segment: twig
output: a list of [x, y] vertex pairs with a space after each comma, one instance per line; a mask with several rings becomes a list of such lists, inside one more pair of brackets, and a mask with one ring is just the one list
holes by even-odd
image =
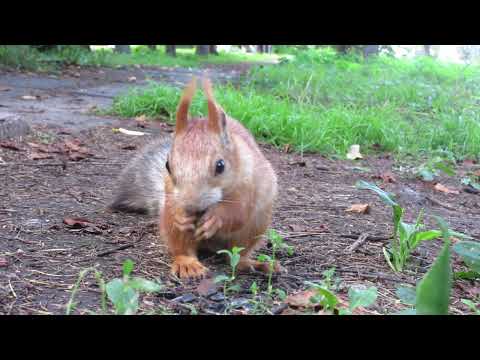
[[364, 233], [359, 236], [357, 241], [356, 241], [350, 246], [345, 250], [345, 253], [351, 253], [355, 251], [355, 250], [366, 242], [369, 236], [369, 234], [368, 233]]
[[[380, 241], [384, 241], [389, 240], [393, 237], [389, 236], [373, 236], [367, 235], [366, 241], [374, 241], [372, 242]], [[361, 235], [357, 234], [341, 234], [338, 236], [344, 238], [359, 239], [357, 238]]]
[[430, 196], [426, 196], [426, 199], [433, 203], [434, 204], [452, 211], [456, 211], [456, 209], [449, 206]]
[[102, 252], [97, 254], [97, 257], [102, 257], [113, 253], [118, 251], [126, 249], [132, 247], [134, 247], [134, 244], [132, 243], [130, 244], [126, 244], [109, 250], [105, 251]]

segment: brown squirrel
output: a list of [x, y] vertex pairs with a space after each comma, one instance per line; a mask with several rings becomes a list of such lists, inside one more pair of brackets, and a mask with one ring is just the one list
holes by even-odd
[[[265, 158], [250, 132], [236, 120], [227, 116], [222, 108], [215, 103], [210, 81], [205, 79], [203, 83], [208, 105], [208, 118], [188, 118], [188, 110], [196, 89], [196, 80], [194, 77], [183, 93], [176, 114], [176, 125], [173, 140], [158, 140], [149, 145], [127, 165], [120, 177], [120, 189], [114, 201], [110, 207], [115, 210], [148, 213], [159, 217], [160, 237], [167, 242], [173, 261], [171, 272], [183, 278], [204, 276], [208, 269], [198, 260], [197, 251], [203, 249], [211, 250], [230, 249], [234, 246], [243, 247], [238, 269], [268, 271], [268, 265], [251, 259], [250, 255], [260, 243], [271, 222], [273, 204], [277, 193], [277, 177], [269, 161]], [[277, 262], [275, 271], [283, 270]]]

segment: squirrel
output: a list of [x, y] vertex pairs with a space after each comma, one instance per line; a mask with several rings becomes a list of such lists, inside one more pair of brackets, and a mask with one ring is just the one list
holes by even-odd
[[[265, 157], [250, 132], [238, 121], [228, 116], [215, 100], [210, 80], [204, 78], [203, 85], [208, 107], [208, 118], [188, 118], [189, 105], [195, 93], [197, 80], [194, 76], [183, 92], [177, 109], [175, 129], [172, 139], [159, 139], [148, 145], [128, 164], [121, 174], [118, 193], [110, 206], [112, 210], [150, 214], [159, 218], [159, 237], [166, 242], [173, 259], [171, 273], [182, 278], [204, 277], [208, 270], [199, 260], [197, 254], [202, 249], [213, 251], [235, 247], [243, 247], [237, 269], [241, 271], [269, 271], [268, 264], [251, 259], [251, 254], [260, 244], [271, 222], [273, 207], [277, 194], [277, 177], [271, 164]], [[273, 270], [278, 272], [284, 269], [276, 262]]]

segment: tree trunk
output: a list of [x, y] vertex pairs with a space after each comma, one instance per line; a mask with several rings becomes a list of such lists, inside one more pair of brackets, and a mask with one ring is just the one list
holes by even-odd
[[88, 51], [92, 50], [90, 49], [90, 45], [78, 45]]
[[176, 56], [176, 45], [166, 45], [166, 54], [174, 57]]
[[196, 55], [203, 56], [207, 56], [209, 52], [209, 45], [197, 45], [196, 50]]
[[341, 54], [346, 54], [349, 48], [349, 45], [337, 45], [336, 47], [338, 52]]
[[218, 51], [217, 50], [217, 45], [209, 45], [209, 53], [215, 55], [219, 55]]
[[252, 53], [253, 51], [252, 47], [250, 46], [252, 45], [243, 45], [243, 46], [246, 50], [247, 53]]
[[363, 50], [364, 57], [366, 58], [372, 55], [378, 55], [379, 51], [379, 45], [366, 45]]
[[151, 50], [155, 51], [156, 49], [156, 45], [147, 45], [147, 47]]
[[264, 45], [257, 45], [257, 53], [264, 53], [265, 51]]
[[125, 53], [130, 54], [131, 52], [130, 45], [115, 45], [115, 52], [121, 53]]
[[431, 56], [430, 49], [431, 51], [431, 45], [424, 45], [424, 52], [426, 56]]

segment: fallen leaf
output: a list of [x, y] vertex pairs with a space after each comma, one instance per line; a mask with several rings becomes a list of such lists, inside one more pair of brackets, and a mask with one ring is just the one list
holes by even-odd
[[480, 177], [480, 169], [475, 171], [472, 173], [474, 176]]
[[25, 95], [21, 97], [24, 100], [37, 100], [37, 98], [38, 97], [29, 95]]
[[0, 257], [0, 267], [6, 267], [8, 264], [7, 259], [4, 257]]
[[354, 212], [358, 213], [365, 214], [369, 212], [370, 208], [368, 204], [353, 204], [351, 207], [346, 210], [346, 212]]
[[9, 91], [12, 89], [10, 87], [0, 86], [0, 91]]
[[311, 302], [310, 303], [310, 298], [317, 294], [315, 290], [306, 290], [298, 293], [287, 296], [288, 297], [284, 300], [289, 306], [296, 307], [315, 307], [318, 305]]
[[293, 224], [289, 225], [289, 227], [292, 231], [297, 232], [301, 232], [305, 230], [306, 229], [302, 226], [296, 224]]
[[204, 296], [208, 296], [212, 295], [217, 292], [218, 288], [218, 284], [215, 283], [213, 278], [206, 278], [201, 281], [196, 290], [199, 295]]
[[0, 143], [0, 147], [7, 149], [13, 150], [16, 151], [20, 151], [21, 149], [15, 142], [11, 141], [1, 141]]
[[463, 164], [468, 166], [472, 166], [476, 164], [477, 162], [475, 160], [469, 159], [465, 159], [464, 161], [463, 159]]
[[83, 228], [91, 226], [96, 227], [96, 225], [92, 223], [88, 220], [83, 218], [64, 218], [63, 223], [73, 228]]
[[352, 145], [349, 150], [349, 151], [346, 156], [347, 158], [351, 160], [362, 159], [363, 157], [360, 152], [360, 145]]
[[49, 154], [43, 153], [33, 152], [27, 157], [31, 160], [35, 160], [48, 159], [53, 158], [53, 156]]
[[127, 130], [119, 127], [118, 132], [128, 135], [140, 136], [145, 135], [145, 134], [146, 133], [142, 132]]
[[87, 158], [87, 155], [83, 153], [77, 152], [71, 152], [68, 157], [70, 161], [79, 161], [84, 159]]
[[128, 81], [130, 82], [134, 82], [138, 79], [134, 76], [132, 76], [128, 78]]
[[385, 183], [396, 183], [396, 179], [395, 178], [391, 172], [387, 172], [385, 173], [381, 173], [383, 174], [373, 176], [374, 179], [380, 179]]
[[439, 183], [437, 183], [434, 187], [435, 190], [445, 193], [450, 194], [459, 194], [459, 191], [457, 190], [450, 189], [443, 185]]
[[40, 144], [27, 142], [28, 145], [33, 148], [38, 150], [40, 152], [46, 153], [53, 152], [50, 150], [52, 150], [51, 148], [43, 144]]
[[72, 76], [76, 77], [80, 77], [82, 75], [78, 72], [76, 72], [72, 74], [74, 75]]
[[301, 167], [305, 167], [306, 166], [306, 162], [304, 161], [295, 161], [288, 164], [291, 165], [297, 165]]
[[290, 144], [286, 144], [284, 147], [284, 151], [285, 153], [289, 153], [291, 150], [291, 146]]

